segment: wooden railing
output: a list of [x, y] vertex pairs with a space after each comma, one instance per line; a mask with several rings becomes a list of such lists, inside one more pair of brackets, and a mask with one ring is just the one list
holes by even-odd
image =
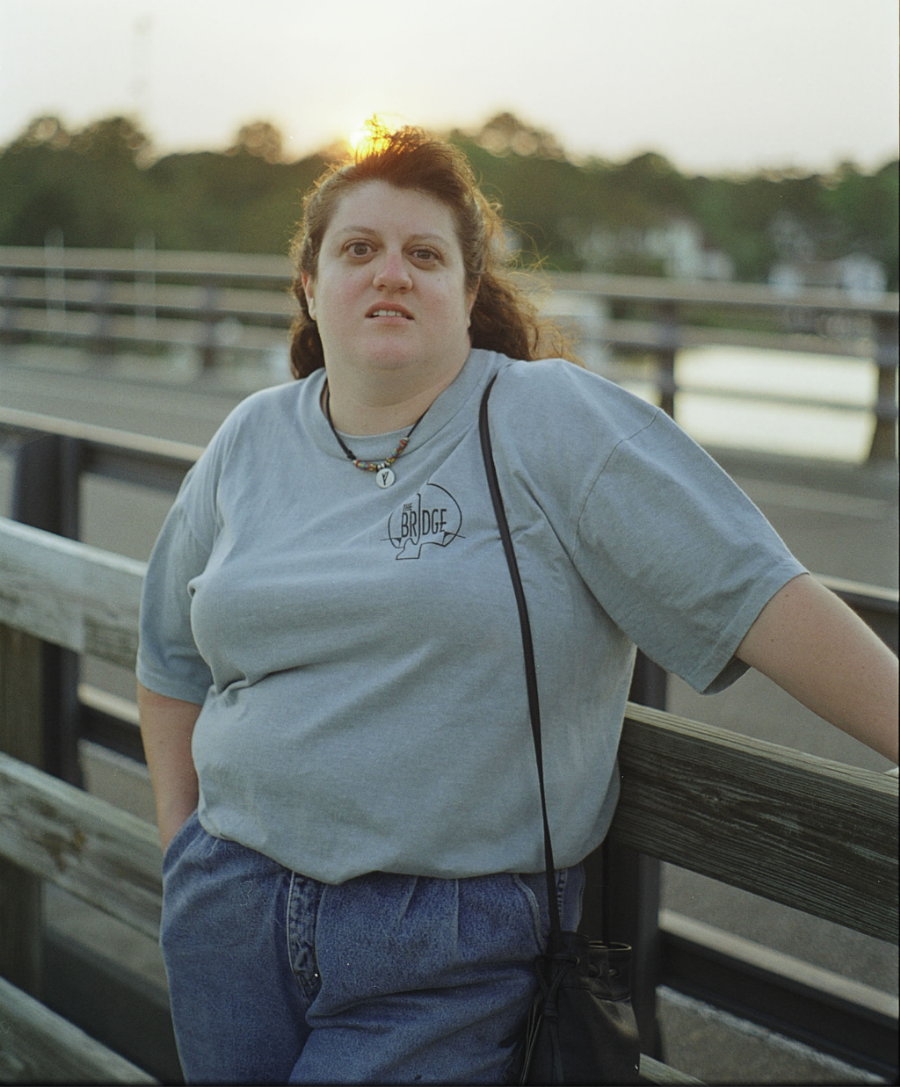
[[[175, 345], [197, 350], [204, 367], [213, 367], [229, 353], [283, 350], [295, 305], [289, 295], [290, 269], [285, 257], [117, 250], [44, 249], [0, 247], [0, 339], [12, 342], [38, 338], [89, 345], [100, 352], [134, 346], [150, 350]], [[586, 359], [613, 356], [613, 360], [638, 355], [653, 359], [658, 400], [669, 413], [677, 416], [678, 358], [681, 349], [714, 344], [847, 356], [876, 368], [876, 397], [868, 407], [875, 420], [870, 459], [896, 460], [898, 340], [898, 295], [859, 297], [837, 290], [812, 289], [791, 293], [760, 285], [672, 281], [659, 278], [553, 274], [533, 281], [544, 306], [568, 323]], [[849, 409], [844, 401], [824, 398], [812, 387], [801, 402], [761, 388], [740, 394], [744, 399]], [[723, 395], [723, 389], [690, 387], [692, 394]]]
[[[773, 1017], [770, 1009], [778, 1008], [776, 1030], [817, 1043], [824, 1038], [828, 1052], [865, 1060], [892, 1052], [890, 1018], [874, 991], [862, 1006], [858, 991], [848, 1005], [841, 980], [820, 975], [810, 984], [802, 963], [777, 960], [765, 949], [665, 911], [659, 925], [659, 863], [644, 855], [636, 858], [630, 850], [612, 850], [611, 869], [616, 887], [615, 908], [628, 935], [642, 949], [634, 964], [645, 993], [651, 993], [658, 979], [743, 1015]], [[15, 519], [74, 538], [79, 535], [81, 479], [96, 475], [172, 494], [202, 448], [27, 413], [0, 409], [0, 435], [14, 459], [12, 509]], [[131, 712], [100, 690], [78, 683], [79, 661], [71, 651], [45, 645], [43, 654], [44, 766], [74, 784], [82, 782], [78, 744], [84, 739], [140, 761], [142, 754]], [[898, 593], [828, 577], [821, 579], [844, 598], [897, 651]], [[640, 655], [631, 697], [642, 705], [665, 708], [666, 676]], [[655, 1013], [652, 1000], [641, 999], [636, 1005], [647, 1037], [654, 1036]], [[61, 960], [67, 946], [56, 943], [53, 958]], [[161, 1028], [159, 1010], [150, 1009]], [[73, 961], [70, 973], [83, 966]]]
[[[202, 447], [33, 413], [0, 407], [0, 445], [12, 460], [10, 513], [14, 519], [76, 540], [81, 534], [83, 481], [91, 477], [99, 477], [174, 496], [185, 474], [202, 452]], [[76, 750], [78, 737], [98, 738], [130, 755], [135, 755], [134, 743], [126, 741], [127, 734], [110, 726], [96, 706], [77, 706], [72, 692], [62, 682], [55, 684], [56, 698], [53, 772], [77, 783]], [[819, 570], [818, 577], [852, 607], [896, 653], [898, 646], [898, 601], [896, 591], [839, 578]], [[645, 704], [665, 709], [665, 677], [659, 669], [648, 669], [639, 661], [639, 680], [633, 697]]]
[[[26, 994], [40, 994], [43, 945], [39, 903], [41, 883], [48, 880], [146, 935], [156, 936], [160, 907], [160, 858], [153, 828], [139, 819], [44, 773], [42, 654], [44, 642], [131, 667], [136, 649], [136, 619], [144, 564], [5, 519], [0, 519], [0, 814], [1, 925], [5, 936], [0, 948], [0, 1019], [0, 1074], [13, 1067], [16, 1080], [136, 1082], [140, 1076], [117, 1055], [65, 1024]], [[623, 790], [611, 837], [617, 848], [633, 849], [887, 941], [897, 944], [897, 782], [881, 774], [838, 764], [630, 703], [621, 748]], [[691, 1082], [688, 1078], [647, 1057], [641, 1067], [646, 1082]], [[585, 918], [589, 929], [598, 903], [588, 894]]]

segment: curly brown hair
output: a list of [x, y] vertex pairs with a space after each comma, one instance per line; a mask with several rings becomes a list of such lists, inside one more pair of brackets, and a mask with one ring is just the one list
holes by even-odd
[[480, 191], [469, 163], [461, 151], [449, 143], [410, 126], [391, 132], [372, 123], [365, 151], [346, 163], [332, 165], [318, 180], [303, 200], [303, 219], [290, 247], [294, 271], [292, 291], [301, 309], [293, 324], [290, 355], [292, 375], [297, 378], [306, 377], [325, 364], [324, 353], [316, 322], [310, 317], [302, 281], [304, 275], [315, 276], [322, 240], [339, 200], [352, 186], [371, 181], [385, 181], [400, 189], [413, 189], [442, 201], [453, 213], [463, 257], [466, 290], [477, 290], [470, 330], [473, 346], [497, 351], [512, 357], [527, 360], [551, 356], [572, 357], [566, 335], [556, 326], [540, 317], [534, 304], [514, 274], [507, 256], [506, 233], [497, 205], [490, 203]]

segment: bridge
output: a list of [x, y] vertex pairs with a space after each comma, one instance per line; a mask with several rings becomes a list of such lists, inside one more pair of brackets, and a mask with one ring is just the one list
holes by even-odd
[[[74, 537], [143, 562], [177, 481], [227, 410], [256, 382], [276, 380], [268, 365], [284, 342], [286, 311], [263, 333], [248, 334], [250, 308], [188, 307], [168, 336], [136, 342], [93, 305], [98, 281], [85, 273], [86, 308], [76, 308], [75, 272], [49, 280], [43, 269], [28, 332], [22, 281], [7, 293], [17, 299], [0, 352], [1, 511], [60, 535]], [[756, 1081], [793, 1075], [807, 1083], [836, 1072], [819, 1057], [840, 1058], [860, 1076], [892, 1077], [896, 1044], [896, 955], [884, 939], [771, 902], [673, 864], [642, 861], [628, 879], [645, 915], [661, 995], [656, 1009], [669, 1063], [717, 1083], [757, 1068]], [[765, 328], [717, 328], [711, 315], [754, 311], [752, 302], [722, 302], [715, 289], [704, 311], [700, 287], [641, 283], [606, 284], [613, 294], [597, 293], [598, 281], [558, 282], [553, 308], [567, 313], [604, 365], [625, 369], [636, 354], [652, 360], [661, 400], [678, 413], [678, 354], [687, 342], [739, 341], [741, 345], [840, 354], [876, 370], [879, 395], [872, 403], [873, 439], [864, 463], [812, 462], [729, 449], [713, 451], [758, 502], [801, 559], [846, 596], [888, 640], [896, 639], [896, 409], [889, 411], [897, 351], [884, 330], [896, 327], [896, 299], [824, 301], [786, 306], [784, 299], [757, 299]], [[48, 756], [53, 770], [147, 819], [150, 805], [137, 747], [128, 671], [63, 649], [52, 666], [57, 689], [53, 718], [60, 727]], [[816, 721], [757, 677], [746, 677], [728, 694], [701, 700], [673, 679], [645, 675], [641, 701], [708, 724], [765, 743], [772, 741], [872, 774], [884, 762]], [[109, 928], [49, 895], [47, 938], [72, 975], [99, 976], [111, 992], [126, 974], [98, 974], [97, 955], [111, 937]], [[160, 983], [153, 949], [125, 940], [130, 967], [152, 988]], [[67, 1016], [86, 998], [59, 975], [51, 987]], [[152, 317], [162, 330], [162, 271], [153, 311], [130, 307], [124, 327]], [[284, 269], [264, 294], [284, 304]], [[182, 267], [182, 287], [199, 297], [189, 269]], [[79, 261], [109, 270], [110, 261], [95, 254]], [[805, 1041], [811, 1050], [793, 1050], [780, 1036]], [[205, 314], [215, 313], [212, 356]], [[678, 1039], [692, 1033], [698, 1040], [689, 1054]], [[735, 1025], [730, 1017], [770, 1032], [764, 1035]], [[662, 884], [658, 907], [646, 907]]]
[[[290, 271], [286, 258], [229, 254], [47, 248], [0, 247], [0, 343], [43, 342], [87, 345], [94, 353], [140, 349], [180, 348], [193, 353], [206, 371], [236, 357], [279, 358], [294, 309], [288, 294]], [[650, 363], [649, 379], [663, 408], [675, 415], [679, 390], [678, 357], [687, 349], [716, 345], [857, 359], [874, 371], [874, 394], [867, 406], [874, 420], [869, 455], [874, 460], [896, 460], [898, 340], [898, 295], [858, 296], [838, 290], [785, 291], [758, 285], [703, 282], [674, 282], [657, 278], [555, 274], [527, 280], [543, 306], [570, 326], [587, 364], [616, 378], [626, 375], [621, 362], [638, 357]], [[855, 410], [844, 398], [823, 397], [814, 386], [787, 397], [761, 385], [729, 396], [767, 403], [799, 401], [836, 411]], [[693, 386], [692, 395], [718, 395], [721, 389]]]

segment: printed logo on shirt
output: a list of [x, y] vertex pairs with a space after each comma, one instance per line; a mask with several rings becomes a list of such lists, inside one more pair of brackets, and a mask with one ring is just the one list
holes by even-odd
[[462, 516], [459, 505], [449, 491], [437, 484], [428, 483], [422, 490], [392, 513], [388, 525], [389, 540], [397, 551], [396, 559], [418, 559], [425, 545], [447, 546], [460, 535]]

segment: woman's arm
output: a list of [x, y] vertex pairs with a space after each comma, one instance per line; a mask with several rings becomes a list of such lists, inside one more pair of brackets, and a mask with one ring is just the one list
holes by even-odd
[[809, 575], [802, 575], [788, 582], [766, 605], [740, 645], [736, 655], [747, 664], [759, 670], [817, 714], [896, 763], [898, 758], [898, 658], [842, 601]]
[[196, 807], [199, 795], [197, 778], [191, 752], [191, 741], [193, 730], [201, 709], [197, 704], [167, 697], [149, 690], [139, 683], [137, 697], [142, 738], [156, 804], [157, 824], [162, 848], [165, 849], [176, 832]]

